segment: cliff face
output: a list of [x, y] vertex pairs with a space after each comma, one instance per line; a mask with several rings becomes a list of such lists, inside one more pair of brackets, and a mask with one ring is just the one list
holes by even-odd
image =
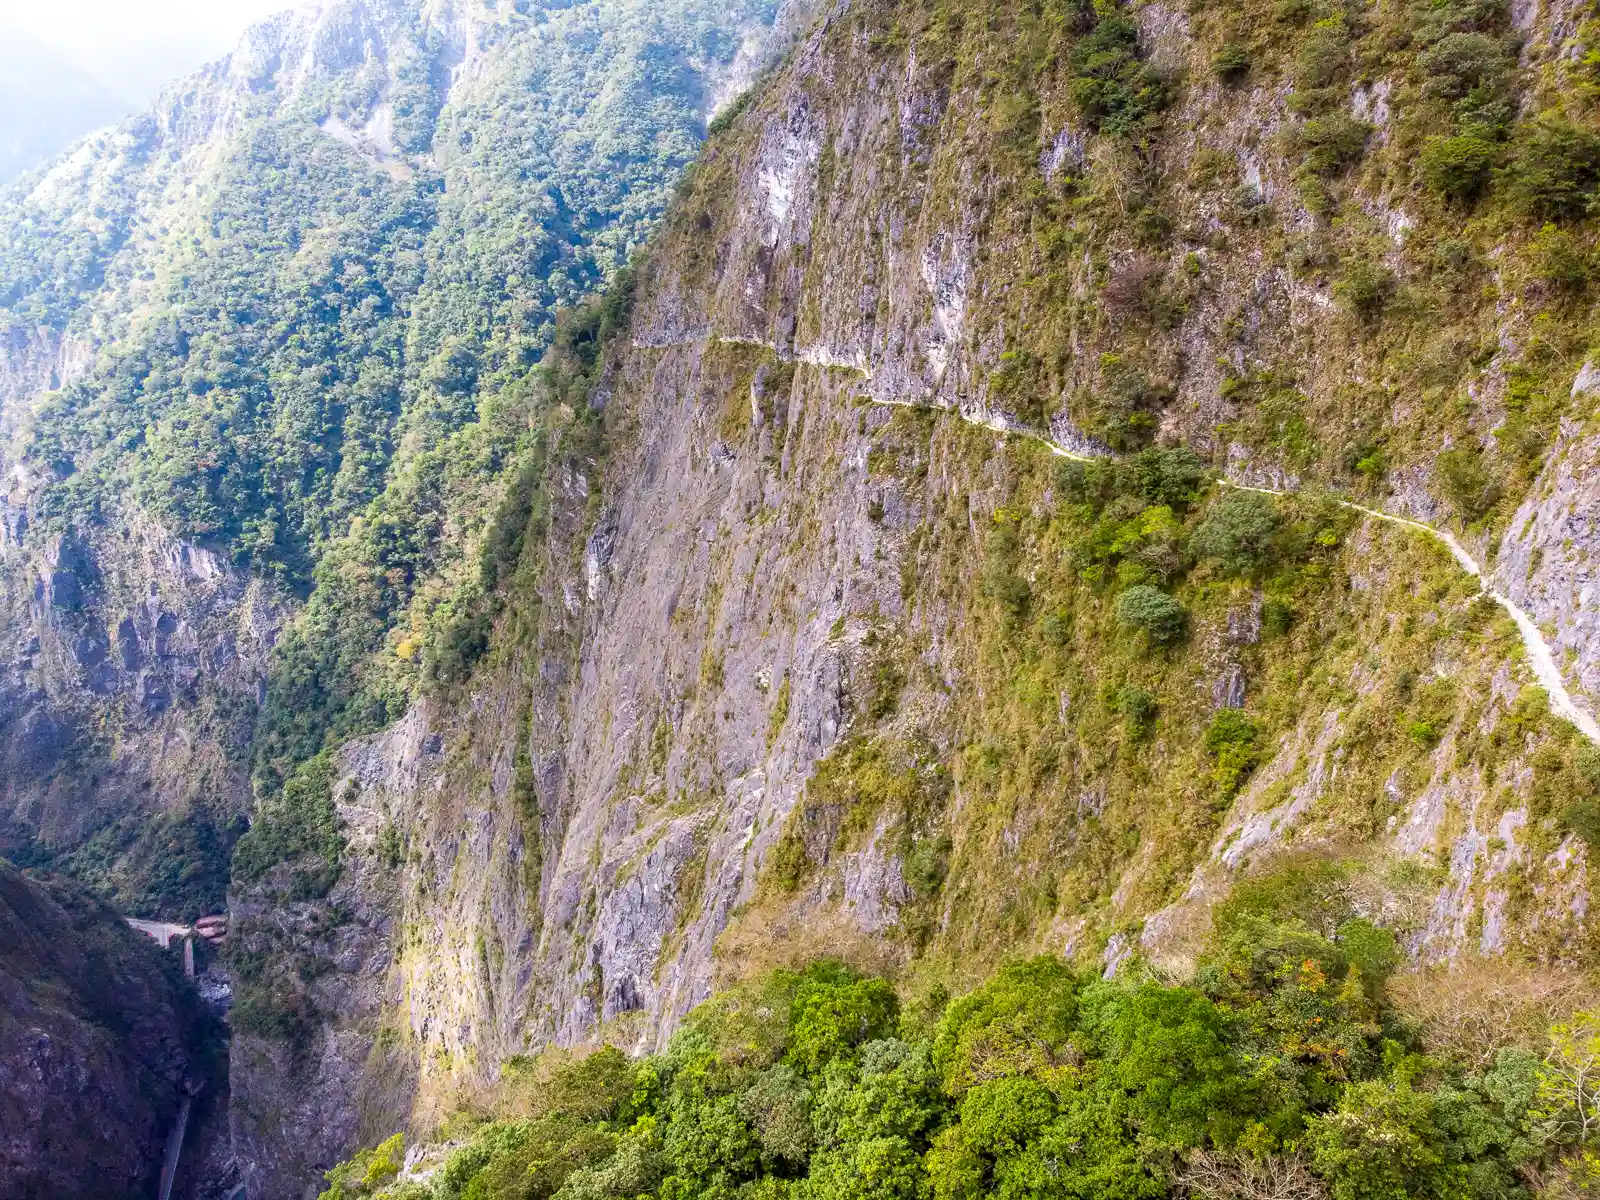
[[[497, 454], [467, 399], [478, 381], [514, 379], [548, 337], [551, 310], [593, 286], [648, 229], [719, 99], [772, 53], [777, 6], [538, 5], [340, 1], [289, 12], [253, 28], [233, 55], [168, 89], [152, 112], [100, 133], [10, 190], [0, 205], [0, 629], [0, 845], [10, 857], [90, 879], [130, 912], [190, 918], [224, 903], [230, 851], [250, 812], [257, 727], [270, 693], [265, 778], [315, 747], [330, 724], [371, 728], [403, 709], [421, 663], [395, 662], [351, 702], [362, 658], [424, 581], [464, 573], [449, 529], [494, 500]], [[421, 546], [404, 566], [374, 564], [381, 612], [363, 623], [313, 602], [308, 656], [279, 669], [314, 698], [270, 685], [274, 646], [310, 597], [336, 591], [365, 553], [360, 515], [375, 502]], [[326, 587], [317, 564], [329, 556], [345, 563]]]
[[[589, 400], [603, 415], [603, 449], [557, 404], [536, 504], [488, 650], [473, 676], [339, 754], [332, 793], [348, 837], [341, 882], [294, 918], [336, 927], [296, 941], [279, 911], [253, 895], [245, 942], [315, 967], [298, 999], [320, 1015], [305, 1075], [266, 1054], [236, 1059], [236, 1091], [387, 1096], [372, 1123], [426, 1122], [492, 1079], [506, 1056], [551, 1042], [653, 1046], [720, 979], [825, 953], [900, 972], [908, 987], [959, 986], [1010, 952], [1052, 950], [1115, 968], [1135, 951], [1181, 971], [1206, 931], [1208, 906], [1242, 874], [1317, 858], [1422, 961], [1475, 953], [1589, 961], [1589, 877], [1572, 807], [1596, 787], [1591, 747], [1544, 705], [1517, 630], [1428, 535], [1328, 503], [1321, 491], [1454, 527], [1555, 637], [1570, 689], [1592, 710], [1589, 564], [1600, 545], [1584, 495], [1593, 440], [1587, 317], [1538, 276], [1534, 227], [1502, 213], [1469, 227], [1411, 172], [1433, 114], [1428, 33], [1405, 5], [1330, 18], [1263, 9], [1256, 33], [1222, 10], [1138, 6], [1126, 28], [1065, 5], [1036, 10], [837, 5], [704, 153], [648, 257]], [[1554, 103], [1579, 33], [1559, 5], [1485, 17], [1529, 108]], [[1287, 493], [1261, 507], [1162, 481], [1159, 455], [1125, 477], [1068, 467], [1030, 433], [1092, 458], [1127, 460], [1150, 440], [1186, 444], [1230, 478]], [[1140, 587], [1165, 589], [1186, 609], [1186, 636], [1163, 648], [1120, 597]], [[1222, 533], [1230, 520], [1260, 521], [1274, 548], [1237, 567]], [[1108, 100], [1086, 45], [1122, 64]], [[1315, 146], [1334, 124], [1355, 135], [1330, 162]], [[1296, 49], [1322, 38], [1326, 62]]]
[[[1114, 971], [1136, 953], [1181, 973], [1236, 878], [1310, 863], [1424, 962], [1475, 954], [1591, 962], [1587, 857], [1600, 771], [1585, 739], [1548, 710], [1517, 628], [1425, 530], [1375, 518], [1350, 504], [1449, 527], [1546, 631], [1577, 703], [1594, 708], [1591, 284], [1574, 262], [1593, 252], [1596, 163], [1586, 32], [1574, 6], [1413, 7], [883, 4], [836, 4], [710, 140], [627, 286], [557, 330], [549, 314], [620, 265], [654, 211], [568, 165], [647, 161], [657, 183], [688, 159], [686, 129], [761, 52], [764, 12], [750, 36], [652, 42], [649, 54], [584, 57], [595, 7], [471, 10], [332, 6], [310, 24], [274, 26], [144, 127], [45, 176], [28, 202], [44, 213], [73, 169], [102, 180], [199, 147], [248, 145], [215, 176], [250, 202], [194, 218], [210, 263], [259, 250], [282, 341], [251, 343], [223, 318], [151, 334], [139, 386], [164, 398], [145, 443], [118, 442], [123, 360], [92, 356], [138, 328], [137, 221], [88, 231], [110, 292], [12, 332], [11, 606], [26, 643], [12, 672], [15, 844], [90, 832], [49, 778], [71, 726], [110, 730], [88, 811], [177, 810], [204, 763], [224, 814], [244, 812], [243, 731], [253, 727], [260, 802], [233, 876], [233, 1140], [253, 1196], [305, 1196], [354, 1144], [439, 1117], [492, 1081], [505, 1058], [552, 1043], [653, 1046], [720, 980], [825, 954], [896, 972], [907, 990], [959, 989], [1009, 953], [1050, 950]], [[552, 73], [546, 34], [598, 106], [510, 101]], [[232, 240], [257, 202], [286, 196], [287, 250]], [[59, 504], [87, 479], [129, 485], [95, 522]], [[301, 121], [310, 151], [261, 136], [256, 105]], [[675, 98], [655, 133], [593, 115], [630, 116], [657, 93]], [[128, 194], [126, 213], [179, 193], [176, 176]], [[1562, 187], [1535, 195], [1522, 183], [1559, 158]], [[436, 116], [428, 148], [401, 118]], [[26, 411], [44, 386], [73, 397]], [[228, 314], [231, 288], [194, 305]]]
[[[65, 883], [38, 884], [0, 863], [0, 1115], [4, 1115], [0, 1186], [9, 1197], [153, 1195], [159, 1178], [163, 1152], [185, 1090], [198, 1093], [222, 1083], [206, 1041], [215, 1034], [183, 978], [180, 962], [131, 929], [112, 911]], [[195, 1195], [193, 1154], [176, 1194]]]

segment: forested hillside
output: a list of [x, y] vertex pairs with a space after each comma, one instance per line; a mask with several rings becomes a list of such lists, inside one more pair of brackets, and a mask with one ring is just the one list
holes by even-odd
[[229, 60], [169, 90], [156, 112], [101, 135], [0, 201], [0, 321], [6, 342], [4, 591], [9, 638], [0, 708], [6, 845], [13, 857], [91, 878], [127, 909], [190, 916], [222, 905], [231, 848], [250, 810], [249, 775], [268, 787], [334, 737], [379, 727], [400, 714], [436, 665], [434, 629], [475, 603], [477, 568], [464, 551], [503, 490], [499, 475], [533, 437], [525, 402], [528, 373], [551, 338], [554, 312], [610, 280], [649, 231], [720, 98], [770, 55], [775, 4], [428, 5], [343, 3], [262, 25]]
[[[1561, 1165], [1579, 1148], [1597, 1045], [1594, 1018], [1544, 1036], [1537, 1021], [1575, 994], [1551, 993], [1547, 1005], [1510, 1005], [1492, 1027], [1470, 1026], [1415, 989], [1390, 996], [1385, 985], [1398, 957], [1393, 939], [1371, 923], [1336, 912], [1284, 912], [1282, 888], [1250, 890], [1219, 912], [1219, 939], [1192, 984], [1079, 976], [1055, 957], [1010, 964], [960, 999], [923, 995], [907, 1005], [884, 979], [864, 978], [834, 963], [766, 975], [715, 997], [693, 1013], [662, 1053], [631, 1062], [619, 1049], [511, 1061], [480, 1111], [458, 1115], [445, 1143], [392, 1138], [332, 1170], [322, 1200], [455, 1200], [462, 1197], [802, 1196], [819, 1200], [1040, 1200], [1150, 1200], [1176, 1194], [1214, 1200], [1525, 1196], [1524, 1180], [1547, 1182], [1546, 1194], [1581, 1194], [1592, 1168]], [[1495, 984], [1480, 978], [1454, 996], [1482, 1004]]]

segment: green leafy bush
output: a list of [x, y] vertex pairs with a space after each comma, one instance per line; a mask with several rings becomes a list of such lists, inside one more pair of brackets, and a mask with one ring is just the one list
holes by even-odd
[[1234, 489], [1226, 492], [1210, 509], [1190, 540], [1190, 548], [1196, 554], [1213, 560], [1224, 575], [1247, 575], [1270, 564], [1273, 554], [1273, 539], [1280, 525], [1277, 507], [1271, 498], [1258, 493]]
[[1188, 446], [1181, 445], [1173, 447], [1151, 447], [1140, 452], [1132, 463], [1140, 491], [1148, 504], [1165, 506], [1180, 513], [1196, 500], [1206, 477], [1206, 466]]
[[1211, 67], [1214, 74], [1226, 84], [1235, 85], [1243, 81], [1250, 71], [1251, 65], [1251, 57], [1247, 46], [1238, 41], [1228, 40], [1223, 43], [1212, 56]]
[[1424, 95], [1458, 101], [1476, 89], [1492, 92], [1503, 92], [1508, 87], [1508, 76], [1514, 61], [1502, 40], [1476, 31], [1457, 31], [1447, 35], [1422, 52], [1418, 61], [1426, 76], [1423, 88]]
[[1583, 243], [1569, 232], [1552, 224], [1545, 224], [1530, 242], [1529, 250], [1533, 277], [1553, 289], [1571, 295], [1581, 294], [1589, 285], [1594, 275], [1594, 255]]
[[1187, 627], [1188, 614], [1183, 605], [1173, 597], [1149, 585], [1136, 585], [1123, 592], [1118, 598], [1116, 605], [1116, 618], [1121, 626], [1142, 632], [1155, 645], [1170, 645], [1182, 639]]
[[1418, 160], [1419, 172], [1424, 183], [1431, 190], [1452, 201], [1466, 203], [1476, 199], [1486, 188], [1502, 152], [1498, 144], [1476, 133], [1469, 132], [1429, 138], [1424, 144]]
[[1396, 281], [1392, 273], [1380, 263], [1364, 257], [1356, 257], [1345, 261], [1341, 274], [1334, 286], [1335, 298], [1344, 310], [1362, 322], [1373, 323], [1383, 312], [1395, 290]]
[[1371, 131], [1371, 126], [1341, 110], [1307, 120], [1300, 128], [1298, 137], [1304, 152], [1306, 168], [1317, 175], [1330, 175], [1347, 169], [1360, 159]]
[[1231, 799], [1257, 764], [1259, 731], [1254, 721], [1243, 712], [1233, 709], [1223, 709], [1217, 713], [1205, 731], [1203, 742], [1207, 752], [1215, 762], [1214, 777], [1223, 796]]
[[1351, 41], [1348, 27], [1342, 19], [1331, 18], [1318, 21], [1307, 36], [1300, 40], [1293, 64], [1293, 80], [1296, 91], [1303, 93], [1320, 91], [1335, 83], [1348, 67]]
[[404, 1160], [404, 1134], [397, 1134], [375, 1148], [358, 1152], [353, 1158], [329, 1171], [326, 1176], [329, 1187], [321, 1194], [321, 1200], [355, 1200], [362, 1197], [368, 1197], [396, 1180]]
[[1157, 426], [1156, 413], [1171, 399], [1171, 386], [1153, 378], [1144, 370], [1120, 355], [1104, 354], [1100, 361], [1101, 386], [1095, 398], [1095, 408], [1089, 423], [1095, 434], [1116, 450], [1130, 452], [1143, 447], [1152, 437]]
[[1069, 63], [1072, 76], [1068, 89], [1076, 106], [1091, 129], [1136, 140], [1149, 134], [1166, 100], [1166, 90], [1161, 78], [1138, 57], [1138, 27], [1131, 17], [1117, 8], [1105, 6], [1091, 30], [1074, 44]]
[[1556, 116], [1545, 116], [1519, 129], [1513, 140], [1510, 159], [1496, 174], [1496, 186], [1514, 212], [1531, 221], [1563, 221], [1576, 219], [1591, 210], [1600, 181], [1600, 134]]
[[1112, 698], [1112, 708], [1124, 718], [1131, 736], [1135, 738], [1142, 737], [1154, 722], [1158, 708], [1156, 697], [1143, 689], [1130, 685], [1117, 689]]
[[1471, 445], [1454, 447], [1441, 453], [1435, 461], [1436, 476], [1446, 497], [1452, 502], [1468, 522], [1479, 520], [1500, 500], [1502, 487], [1490, 471], [1480, 448]]

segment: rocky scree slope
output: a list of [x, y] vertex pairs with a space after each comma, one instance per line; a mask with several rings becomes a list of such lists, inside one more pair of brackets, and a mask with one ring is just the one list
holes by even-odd
[[[543, 433], [482, 541], [486, 602], [440, 633], [458, 664], [390, 730], [317, 761], [296, 809], [342, 835], [267, 864], [241, 895], [254, 1021], [235, 1060], [235, 1090], [281, 1096], [342, 1091], [372, 1124], [427, 1123], [491, 1081], [507, 1056], [552, 1042], [653, 1046], [718, 981], [825, 954], [896, 972], [907, 990], [961, 987], [1007, 953], [1038, 948], [1118, 968], [1135, 953], [1180, 973], [1192, 963], [1213, 903], [1239, 875], [1328, 858], [1346, 902], [1394, 930], [1416, 960], [1507, 954], [1581, 964], [1592, 957], [1587, 861], [1600, 763], [1535, 685], [1515, 626], [1432, 540], [1333, 503], [1325, 492], [1452, 528], [1564, 650], [1568, 686], [1585, 705], [1593, 523], [1582, 500], [1594, 409], [1590, 280], [1597, 167], [1591, 29], [1571, 8], [1422, 5], [979, 6], [838, 5], [707, 147], [630, 285], [565, 326], [532, 401]], [[1000, 430], [1033, 430], [1108, 462], [1076, 465]], [[296, 899], [297, 881], [337, 860], [343, 873], [324, 899]], [[1277, 499], [1212, 486], [1207, 469], [1290, 493]]]
[[382, 727], [403, 710], [432, 664], [382, 638], [414, 615], [420, 630], [471, 573], [455, 549], [494, 501], [504, 460], [529, 433], [517, 395], [552, 328], [551, 315], [615, 271], [651, 226], [716, 107], [774, 51], [779, 5], [735, 5], [331, 0], [259, 24], [230, 57], [167, 90], [152, 112], [95, 135], [0, 197], [0, 783], [0, 848], [15, 860], [72, 871], [133, 912], [187, 919], [223, 904], [231, 850], [252, 805], [252, 774], [269, 786], [334, 732]]

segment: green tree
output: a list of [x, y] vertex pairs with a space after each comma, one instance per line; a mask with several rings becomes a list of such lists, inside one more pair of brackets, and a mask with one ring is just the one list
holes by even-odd
[[1116, 605], [1116, 618], [1122, 626], [1142, 632], [1154, 645], [1170, 645], [1182, 639], [1187, 627], [1188, 612], [1178, 600], [1154, 587], [1141, 584], [1129, 588], [1119, 596]]
[[1227, 1147], [1237, 1138], [1256, 1109], [1254, 1092], [1231, 1045], [1232, 1034], [1228, 1015], [1204, 995], [1186, 988], [1167, 988], [1148, 983], [1131, 986], [1104, 982], [1086, 993], [1084, 1023], [1100, 1059], [1096, 1086], [1125, 1104], [1129, 1120], [1142, 1136], [1159, 1145], [1179, 1149], [1209, 1145]]
[[1254, 492], [1233, 489], [1226, 492], [1210, 509], [1190, 540], [1191, 551], [1214, 561], [1225, 575], [1243, 575], [1251, 573], [1266, 565], [1272, 556], [1273, 540], [1280, 523], [1276, 505], [1271, 498]]
[[841, 966], [824, 964], [807, 969], [795, 992], [787, 1061], [808, 1076], [817, 1076], [835, 1058], [853, 1053], [858, 1046], [891, 1033], [898, 1014], [898, 998], [885, 980], [861, 977]]
[[945, 1090], [957, 1099], [978, 1081], [1012, 1075], [1041, 1075], [1060, 1064], [1077, 1023], [1079, 978], [1068, 965], [1055, 958], [1037, 958], [1002, 966], [984, 985], [950, 1003], [939, 1023], [933, 1039], [933, 1057]]

